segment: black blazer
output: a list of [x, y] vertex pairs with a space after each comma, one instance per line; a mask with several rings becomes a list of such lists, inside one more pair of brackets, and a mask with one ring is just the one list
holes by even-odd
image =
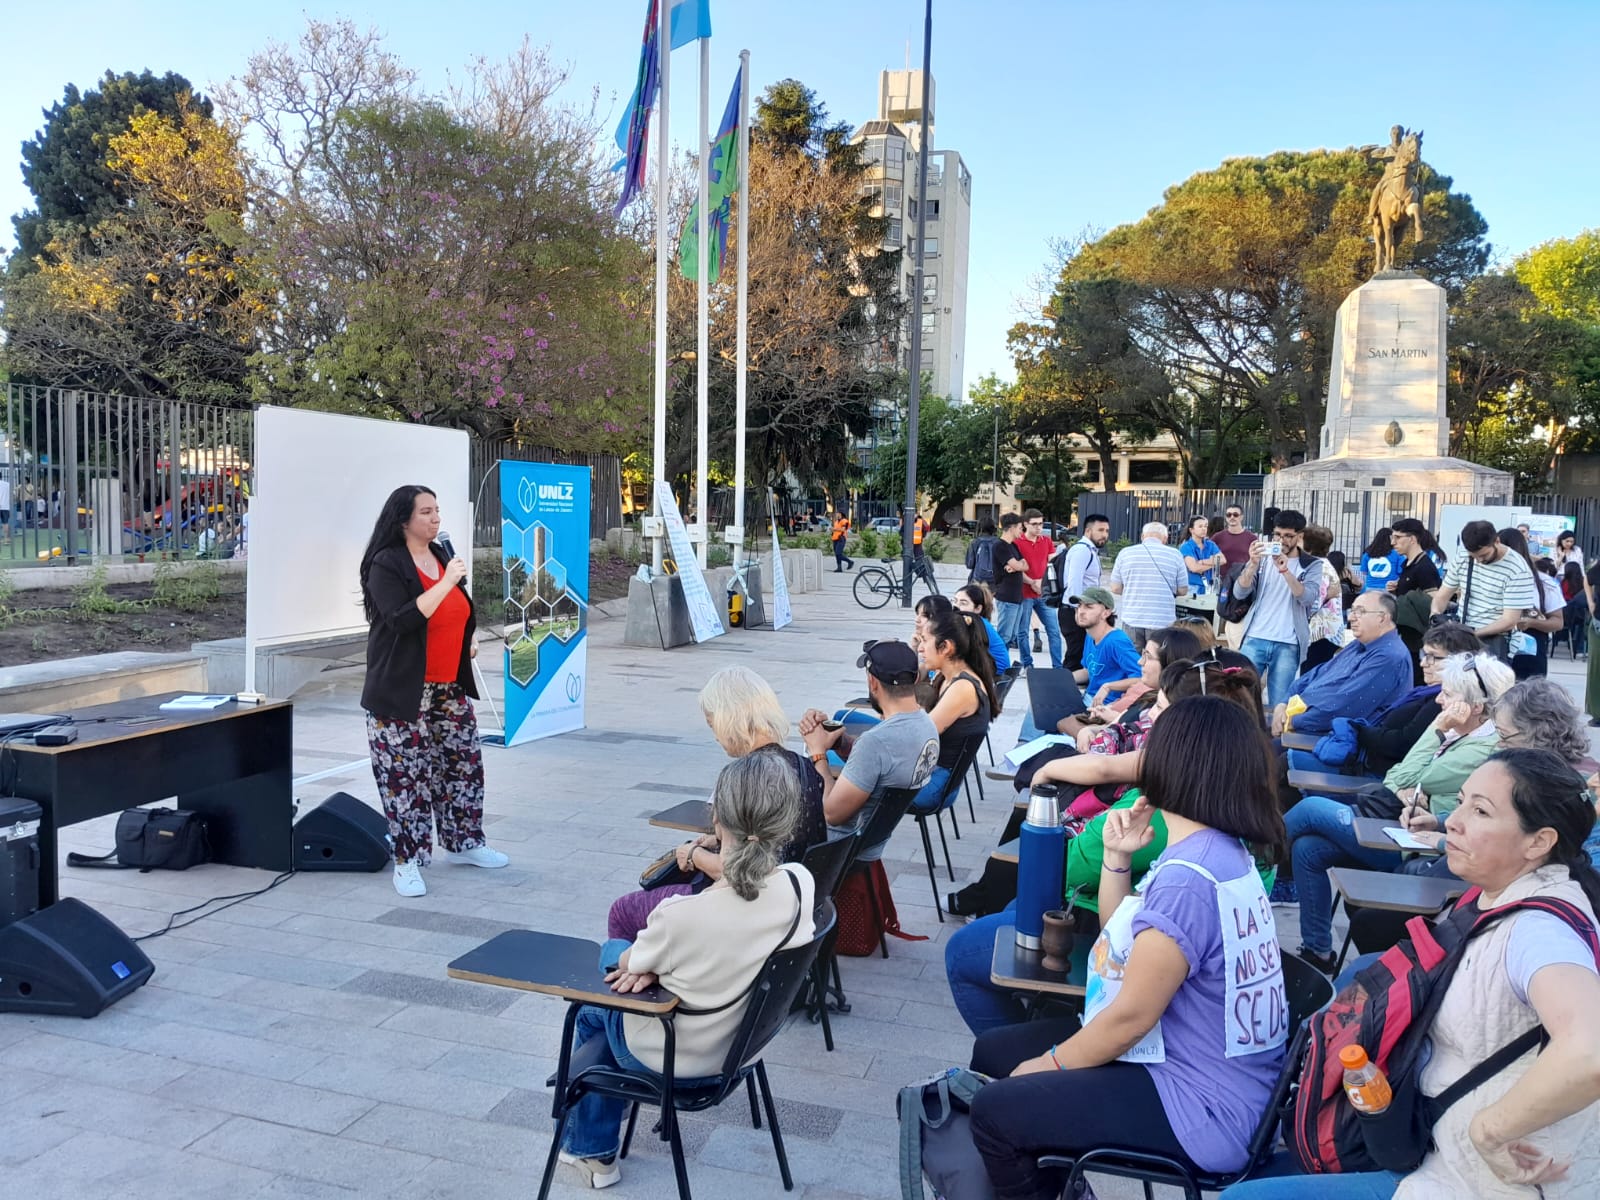
[[[426, 664], [427, 620], [415, 603], [425, 590], [409, 551], [402, 545], [383, 549], [373, 558], [366, 586], [378, 615], [369, 628], [362, 707], [376, 716], [411, 721], [419, 719]], [[469, 606], [457, 681], [470, 697], [477, 698], [471, 666], [470, 649], [475, 628], [475, 612], [463, 582], [458, 585]], [[429, 547], [441, 565], [448, 561], [444, 551], [435, 543]]]

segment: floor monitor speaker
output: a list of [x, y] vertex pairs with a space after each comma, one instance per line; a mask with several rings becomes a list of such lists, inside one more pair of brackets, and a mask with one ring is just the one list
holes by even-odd
[[146, 983], [155, 971], [150, 960], [117, 926], [77, 899], [67, 898], [0, 928], [0, 1011], [92, 1017]]
[[347, 793], [338, 792], [303, 816], [294, 825], [295, 868], [300, 871], [377, 871], [383, 869], [390, 859], [387, 818]]

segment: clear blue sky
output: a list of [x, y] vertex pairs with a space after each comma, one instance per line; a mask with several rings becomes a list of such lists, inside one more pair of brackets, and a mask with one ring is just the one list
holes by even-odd
[[[1172, 0], [935, 0], [936, 145], [961, 151], [974, 177], [967, 383], [989, 370], [1012, 374], [1004, 336], [1049, 256], [1048, 240], [1138, 219], [1173, 184], [1230, 156], [1382, 142], [1394, 122], [1425, 129], [1425, 158], [1474, 198], [1498, 255], [1508, 258], [1540, 242], [1600, 224], [1600, 81], [1593, 56], [1600, 43], [1600, 4], [1593, 0], [1304, 3]], [[644, 0], [377, 2], [227, 5], [180, 0], [138, 4], [81, 0], [66, 7], [15, 3], [5, 18], [12, 50], [0, 86], [0, 144], [13, 154], [69, 82], [89, 86], [106, 70], [179, 70], [202, 88], [235, 74], [267, 39], [294, 41], [307, 13], [380, 26], [391, 49], [436, 87], [473, 55], [499, 56], [529, 34], [570, 67], [574, 102], [596, 87], [615, 113], [633, 86]], [[873, 116], [878, 70], [921, 61], [922, 0], [713, 0], [712, 123], [719, 114], [742, 47], [750, 49], [755, 87], [792, 75], [814, 88], [833, 116], [856, 124]], [[674, 55], [673, 139], [693, 142], [696, 53], [687, 48]], [[30, 204], [14, 157], [0, 175], [0, 210], [8, 215]]]

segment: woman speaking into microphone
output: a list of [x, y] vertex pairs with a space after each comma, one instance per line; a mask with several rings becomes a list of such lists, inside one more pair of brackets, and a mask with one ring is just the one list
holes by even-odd
[[369, 625], [366, 678], [362, 698], [374, 775], [388, 821], [395, 859], [394, 888], [403, 897], [420, 897], [427, 891], [419, 870], [430, 862], [433, 825], [451, 861], [488, 868], [507, 866], [508, 856], [487, 846], [483, 834], [484, 773], [472, 700], [476, 698], [470, 659], [476, 654], [474, 608], [464, 586], [467, 564], [437, 544], [441, 518], [436, 495], [424, 486], [406, 485], [393, 490], [383, 507], [360, 565], [361, 598]]

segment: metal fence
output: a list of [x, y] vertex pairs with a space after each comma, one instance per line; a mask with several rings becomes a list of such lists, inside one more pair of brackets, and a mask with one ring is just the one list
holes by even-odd
[[[230, 557], [240, 533], [253, 482], [253, 411], [11, 383], [0, 398], [0, 568], [59, 561]], [[587, 464], [593, 470], [592, 536], [599, 537], [622, 519], [621, 464], [615, 455], [576, 456], [513, 441], [472, 439], [469, 476], [476, 506], [475, 544], [499, 546], [500, 532], [497, 461], [502, 458]]]
[[474, 500], [474, 546], [499, 546], [501, 542], [501, 503], [497, 465], [502, 460], [545, 462], [589, 466], [592, 472], [590, 538], [603, 539], [606, 529], [623, 525], [621, 464], [618, 456], [599, 454], [572, 454], [507, 439], [482, 440], [473, 438], [470, 452], [470, 484]]

